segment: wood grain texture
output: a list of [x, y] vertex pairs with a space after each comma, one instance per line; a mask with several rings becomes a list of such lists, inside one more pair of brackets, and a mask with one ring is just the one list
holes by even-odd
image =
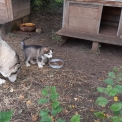
[[0, 3], [5, 3], [5, 0], [0, 0]]
[[93, 0], [65, 0], [65, 5], [64, 7], [65, 11], [63, 17], [65, 17], [65, 19], [63, 19], [63, 24], [62, 29], [57, 32], [59, 35], [67, 37], [71, 37], [83, 39], [88, 40], [90, 40], [94, 42], [109, 43], [107, 44], [121, 45], [122, 47], [122, 2], [117, 1]]
[[68, 28], [74, 28], [72, 29], [77, 30], [90, 33], [98, 33], [99, 29], [99, 25], [101, 16], [101, 12], [102, 12], [100, 8], [102, 7], [100, 6], [92, 5], [76, 4], [68, 4], [70, 5], [69, 8], [69, 15], [68, 24], [69, 24]]
[[58, 31], [57, 34], [61, 36], [64, 36], [76, 38], [88, 40], [98, 42], [110, 44], [118, 45], [122, 46], [122, 39], [119, 38], [119, 37], [112, 35], [97, 34], [84, 33], [77, 31], [74, 32], [74, 30], [68, 29], [62, 29]]
[[30, 14], [30, 0], [12, 0], [13, 16], [13, 18], [16, 19], [23, 17]]

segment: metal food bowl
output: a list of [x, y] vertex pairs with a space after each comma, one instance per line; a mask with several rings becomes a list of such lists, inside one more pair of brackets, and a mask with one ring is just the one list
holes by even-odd
[[60, 59], [51, 59], [49, 62], [49, 66], [52, 68], [58, 68], [56, 69], [61, 68], [62, 68], [64, 64], [64, 61]]
[[36, 28], [34, 23], [23, 23], [19, 25], [21, 31], [27, 32], [31, 32], [35, 30]]

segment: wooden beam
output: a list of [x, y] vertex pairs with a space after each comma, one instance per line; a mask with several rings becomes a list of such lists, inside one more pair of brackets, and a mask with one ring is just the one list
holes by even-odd
[[92, 50], [93, 52], [97, 52], [99, 47], [99, 43], [97, 42], [93, 42], [92, 45]]

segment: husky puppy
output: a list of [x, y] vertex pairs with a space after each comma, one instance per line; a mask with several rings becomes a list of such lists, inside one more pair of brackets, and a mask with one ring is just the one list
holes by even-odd
[[[12, 82], [16, 81], [17, 77], [17, 74], [20, 68], [20, 62], [19, 57], [15, 51], [1, 38], [1, 35], [0, 37], [0, 73], [5, 77], [6, 77]], [[4, 83], [7, 81], [5, 80], [0, 78], [0, 84]]]
[[45, 64], [49, 58], [52, 58], [53, 51], [47, 46], [33, 45], [25, 45], [25, 43], [23, 42], [21, 42], [21, 46], [23, 51], [24, 59], [25, 57], [26, 66], [30, 66], [30, 62], [32, 64], [36, 64], [37, 63], [39, 68], [42, 68]]

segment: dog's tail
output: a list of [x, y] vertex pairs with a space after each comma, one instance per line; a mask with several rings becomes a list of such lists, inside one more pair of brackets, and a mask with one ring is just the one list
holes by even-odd
[[25, 45], [25, 44], [22, 40], [21, 44], [21, 48], [24, 49]]

